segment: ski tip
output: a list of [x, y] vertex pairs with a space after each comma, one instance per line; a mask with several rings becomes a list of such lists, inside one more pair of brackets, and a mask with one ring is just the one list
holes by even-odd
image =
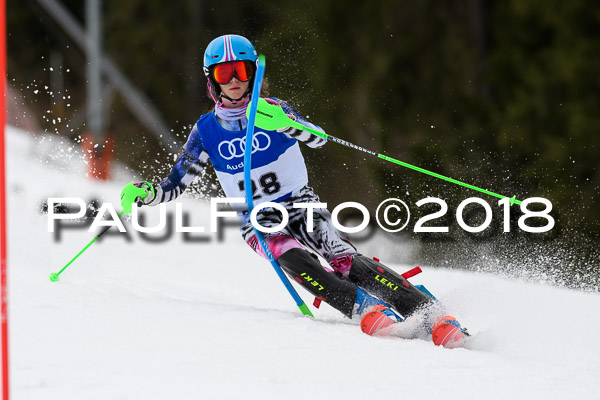
[[56, 273], [51, 273], [49, 277], [50, 281], [53, 282], [58, 282], [59, 280], [59, 275]]

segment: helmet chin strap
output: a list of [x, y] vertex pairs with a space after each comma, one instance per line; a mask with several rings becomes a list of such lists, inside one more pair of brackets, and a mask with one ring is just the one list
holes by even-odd
[[242, 102], [244, 97], [251, 93], [252, 83], [253, 79], [250, 79], [249, 85], [244, 93], [238, 98], [234, 99], [224, 94], [222, 90], [218, 90], [218, 94], [216, 99], [215, 97], [217, 90], [217, 85], [215, 81], [214, 83], [210, 77], [207, 81], [207, 87], [210, 95], [217, 106], [223, 106], [222, 98], [228, 99], [231, 103], [235, 103]]
[[233, 103], [239, 102], [251, 92], [250, 87], [249, 85], [248, 88], [246, 90], [239, 98], [235, 99], [232, 98], [224, 94], [222, 90], [219, 98], [220, 101], [223, 97], [224, 98], [228, 100]]

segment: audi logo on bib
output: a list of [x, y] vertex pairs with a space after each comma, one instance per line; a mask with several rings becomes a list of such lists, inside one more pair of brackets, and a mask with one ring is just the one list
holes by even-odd
[[[243, 157], [245, 152], [246, 144], [245, 138], [236, 138], [230, 141], [222, 141], [218, 146], [219, 153], [226, 161], [235, 158]], [[253, 154], [258, 151], [263, 151], [269, 148], [271, 141], [270, 137], [265, 132], [258, 132], [253, 136], [251, 153]]]

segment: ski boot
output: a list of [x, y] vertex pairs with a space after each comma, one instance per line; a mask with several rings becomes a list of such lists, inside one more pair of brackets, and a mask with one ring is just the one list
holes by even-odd
[[382, 330], [399, 321], [395, 319], [396, 315], [389, 308], [381, 304], [375, 306], [362, 317], [360, 325], [364, 334], [371, 335], [380, 334]]
[[369, 294], [359, 287], [357, 287], [356, 308], [356, 314], [362, 315], [360, 326], [362, 331], [368, 335], [381, 334], [383, 329], [397, 322], [401, 322], [402, 318], [395, 313], [381, 300]]
[[462, 328], [459, 322], [452, 316], [447, 315], [438, 318], [434, 324], [432, 330], [432, 340], [436, 346], [442, 346], [445, 348], [452, 349], [462, 347], [466, 338], [469, 334], [466, 328]]

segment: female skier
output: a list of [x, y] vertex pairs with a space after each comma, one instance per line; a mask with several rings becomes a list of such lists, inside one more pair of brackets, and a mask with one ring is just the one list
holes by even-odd
[[[265, 234], [266, 243], [283, 269], [313, 295], [329, 304], [350, 318], [357, 315], [362, 317], [361, 328], [366, 334], [372, 334], [402, 319], [397, 313], [405, 318], [420, 309], [429, 315], [427, 326], [436, 344], [454, 347], [460, 345], [466, 332], [453, 317], [436, 315], [438, 321], [429, 310], [434, 301], [431, 297], [415, 287], [400, 275], [377, 261], [359, 254], [356, 248], [333, 227], [329, 211], [325, 207], [312, 211], [313, 228], [311, 232], [307, 227], [307, 209], [293, 208], [293, 203], [319, 203], [319, 198], [308, 185], [308, 174], [298, 141], [312, 148], [319, 148], [325, 144], [325, 140], [309, 132], [290, 127], [274, 131], [256, 130], [252, 144], [253, 157], [251, 175], [255, 202], [279, 202], [289, 213], [289, 223], [281, 232]], [[250, 41], [239, 35], [224, 35], [213, 40], [205, 50], [203, 71], [208, 79], [207, 88], [215, 104], [214, 111], [201, 116], [192, 129], [186, 142], [169, 175], [159, 183], [133, 182], [128, 185], [148, 189], [149, 196], [135, 199], [137, 203], [152, 206], [176, 199], [211, 161], [224, 192], [229, 197], [244, 197], [244, 170], [243, 161], [247, 123], [246, 110], [253, 94], [252, 90], [258, 55]], [[254, 251], [266, 258], [254, 233], [247, 210], [238, 212], [242, 222], [241, 231], [243, 238]], [[305, 126], [322, 131], [320, 127], [310, 123], [285, 101], [271, 97], [267, 101], [280, 106], [291, 118]], [[264, 208], [257, 215], [257, 222], [265, 228], [280, 225], [282, 215], [272, 208]], [[315, 253], [327, 260], [332, 270], [323, 267]]]

